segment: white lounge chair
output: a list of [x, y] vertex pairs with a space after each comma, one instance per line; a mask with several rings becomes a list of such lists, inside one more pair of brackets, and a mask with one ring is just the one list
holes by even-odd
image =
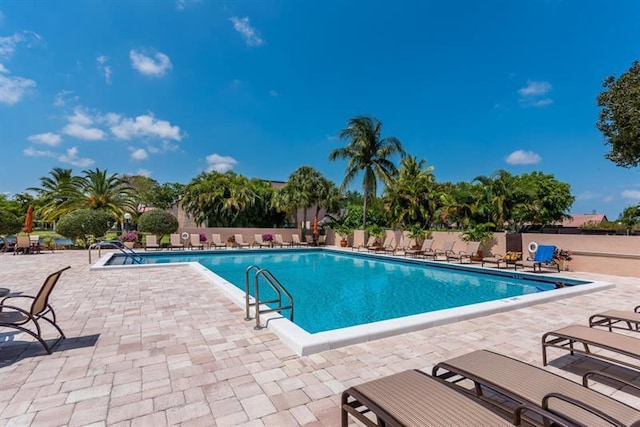
[[293, 243], [284, 241], [283, 238], [282, 234], [275, 234], [274, 236], [274, 240], [275, 244], [281, 246], [279, 247], [292, 246]]
[[202, 250], [204, 249], [204, 245], [205, 244], [200, 241], [200, 234], [190, 234], [190, 246], [193, 250], [193, 248], [198, 248]]
[[248, 243], [244, 242], [242, 234], [234, 234], [235, 244], [235, 245], [240, 248], [247, 247], [245, 248], [250, 248], [251, 245]]
[[210, 247], [217, 248], [227, 248], [226, 244], [222, 242], [220, 234], [212, 234], [211, 237], [212, 237], [210, 245]]

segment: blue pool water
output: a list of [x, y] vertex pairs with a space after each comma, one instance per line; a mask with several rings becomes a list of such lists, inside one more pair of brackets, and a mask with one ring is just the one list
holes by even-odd
[[[244, 291], [244, 270], [251, 265], [256, 265], [271, 272], [292, 295], [295, 301], [295, 323], [308, 332], [313, 333], [439, 310], [555, 289], [555, 278], [542, 276], [534, 279], [517, 279], [512, 272], [501, 272], [497, 274], [487, 269], [477, 272], [441, 264], [435, 266], [407, 261], [393, 261], [355, 253], [351, 254], [319, 250], [300, 251], [282, 250], [263, 250], [246, 252], [232, 251], [228, 253], [198, 254], [144, 255], [146, 263], [198, 262]], [[269, 288], [265, 285], [260, 287], [261, 299], [270, 299], [274, 297]], [[566, 286], [587, 283], [582, 281], [561, 279]]]

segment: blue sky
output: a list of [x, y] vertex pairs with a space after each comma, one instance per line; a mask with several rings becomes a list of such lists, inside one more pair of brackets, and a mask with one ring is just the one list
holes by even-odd
[[340, 185], [346, 163], [327, 161], [329, 151], [345, 143], [334, 137], [352, 116], [371, 115], [384, 121], [383, 134], [399, 138], [407, 151], [434, 166], [437, 181], [468, 181], [504, 168], [514, 174], [541, 170], [571, 184], [576, 199], [572, 213], [603, 212], [614, 220], [624, 207], [640, 202], [640, 169], [621, 169], [604, 158], [607, 148], [595, 126], [599, 110], [595, 102], [605, 76], [624, 73], [640, 55], [640, 3], [634, 0], [606, 1], [575, 0], [405, 1], [209, 1], [25, 1], [0, 2], [0, 139], [3, 155], [0, 170], [0, 191], [12, 194], [33, 186], [54, 167], [72, 167], [76, 172], [97, 167], [118, 173], [145, 174], [161, 182], [188, 182], [203, 170], [232, 170], [250, 177], [284, 181], [298, 166], [311, 165]]

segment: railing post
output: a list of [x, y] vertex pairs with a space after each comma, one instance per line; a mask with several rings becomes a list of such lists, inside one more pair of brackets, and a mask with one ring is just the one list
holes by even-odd
[[260, 324], [260, 308], [259, 285], [259, 273], [263, 270], [258, 270], [255, 275], [254, 277], [255, 297], [255, 313], [256, 325], [253, 330], [260, 330], [263, 328]]

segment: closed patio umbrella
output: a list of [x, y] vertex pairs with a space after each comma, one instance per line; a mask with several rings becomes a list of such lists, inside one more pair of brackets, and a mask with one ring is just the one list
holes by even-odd
[[24, 232], [28, 234], [30, 234], [33, 230], [33, 210], [32, 206], [29, 206], [28, 209], [25, 220]]
[[318, 227], [318, 219], [316, 215], [314, 218], [312, 234], [317, 235], [319, 234]]

